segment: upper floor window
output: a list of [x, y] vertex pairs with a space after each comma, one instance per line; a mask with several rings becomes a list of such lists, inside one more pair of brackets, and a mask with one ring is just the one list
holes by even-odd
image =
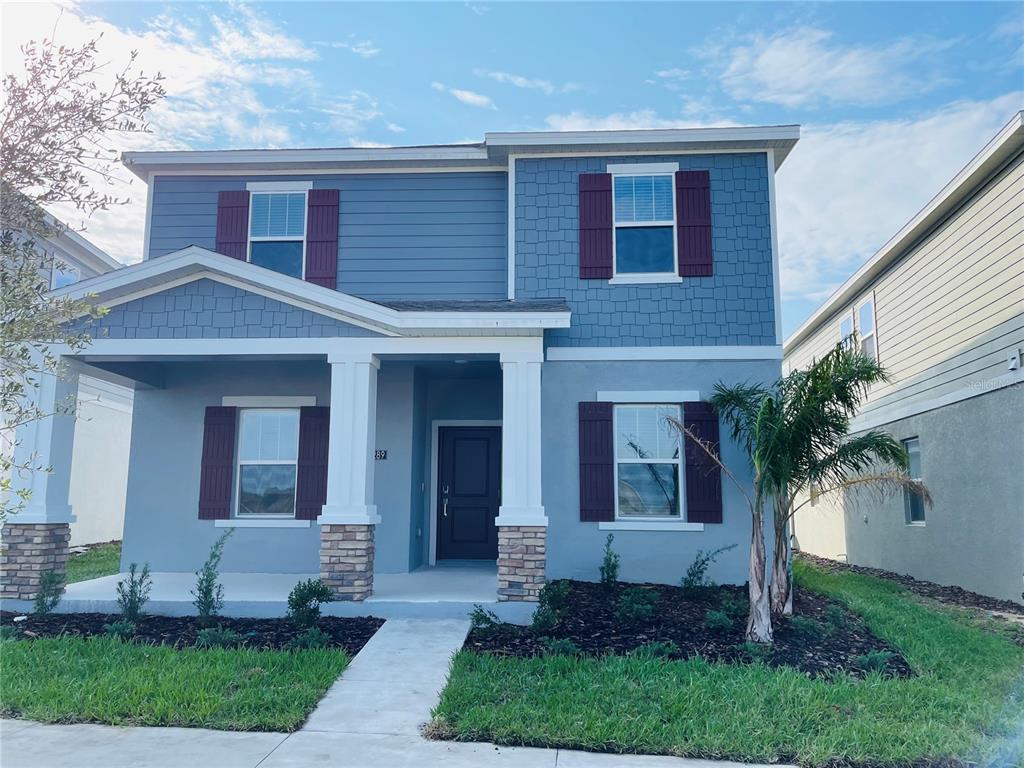
[[873, 360], [877, 360], [877, 346], [875, 328], [874, 304], [872, 296], [858, 306], [857, 314], [860, 349], [861, 353]]
[[639, 405], [616, 405], [614, 410], [616, 495], [616, 517], [627, 519], [681, 519], [682, 471], [681, 441], [670, 425], [666, 417], [682, 420], [681, 410], [678, 405], [643, 404]]
[[303, 278], [306, 227], [307, 195], [305, 189], [264, 191], [254, 184], [249, 186], [251, 191], [249, 235], [249, 262], [297, 278]]
[[625, 276], [643, 275], [674, 279], [677, 275], [675, 220], [675, 189], [673, 173], [613, 174], [614, 239], [614, 274]]
[[272, 517], [293, 517], [295, 512], [299, 427], [299, 410], [292, 408], [246, 408], [239, 411], [237, 486], [237, 516]]
[[852, 344], [852, 336], [854, 332], [854, 316], [852, 312], [844, 316], [840, 321], [840, 327], [839, 331], [840, 341], [847, 345]]
[[50, 281], [50, 286], [51, 290], [56, 290], [78, 282], [80, 278], [79, 271], [55, 258], [52, 263]]

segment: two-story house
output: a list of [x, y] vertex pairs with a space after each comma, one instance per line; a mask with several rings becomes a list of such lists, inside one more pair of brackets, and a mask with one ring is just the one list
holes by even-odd
[[884, 499], [857, 494], [853, 499], [821, 497], [804, 506], [794, 521], [797, 546], [808, 552], [962, 587], [999, 598], [1021, 601], [1024, 570], [1024, 354], [1024, 113], [1018, 113], [927, 205], [853, 275], [785, 342], [785, 368], [800, 369], [854, 332], [862, 350], [882, 363], [891, 379], [872, 388], [852, 427], [856, 431], [881, 428], [902, 441], [908, 452], [911, 474], [927, 483], [935, 502], [930, 509], [915, 495]]
[[[546, 578], [596, 578], [604, 539], [613, 531], [624, 579], [676, 582], [696, 553], [734, 543], [711, 575], [720, 582], [745, 582], [751, 521], [742, 496], [695, 445], [684, 445], [666, 417], [683, 421], [712, 443], [720, 442], [718, 419], [706, 402], [715, 382], [774, 381], [782, 361], [774, 194], [774, 175], [798, 139], [797, 126], [642, 131], [491, 133], [479, 144], [365, 149], [131, 152], [123, 160], [149, 187], [143, 262], [60, 290], [63, 296], [93, 294], [110, 312], [88, 325], [95, 341], [71, 361], [74, 369], [132, 384], [135, 390], [123, 564], [148, 562], [155, 572], [193, 572], [224, 529], [235, 528], [221, 567], [227, 572], [319, 574], [341, 599], [362, 600], [374, 594], [374, 576], [474, 565], [492, 574], [495, 600], [533, 601]], [[65, 468], [75, 423], [57, 416], [32, 443], [45, 453], [55, 472], [33, 478], [32, 508], [7, 528], [31, 525], [35, 543], [10, 544], [4, 576], [25, 581], [19, 562], [35, 548], [58, 546], [70, 516]], [[723, 432], [720, 456], [740, 478], [750, 478], [745, 455]], [[70, 378], [42, 389], [44, 401], [73, 385]]]

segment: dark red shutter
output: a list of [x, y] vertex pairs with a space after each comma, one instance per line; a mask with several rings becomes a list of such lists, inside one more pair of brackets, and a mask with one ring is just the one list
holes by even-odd
[[313, 189], [308, 192], [305, 280], [330, 289], [336, 288], [338, 256], [339, 210], [339, 189]]
[[708, 171], [679, 171], [675, 173], [678, 251], [679, 258], [678, 274], [684, 277], [713, 276], [713, 268], [711, 210], [710, 191], [710, 175]]
[[221, 191], [218, 196], [217, 222], [216, 227], [216, 252], [240, 260], [247, 261], [250, 192], [246, 191]]
[[580, 520], [587, 522], [614, 521], [614, 473], [613, 404], [609, 402], [597, 402], [587, 401], [579, 403], [579, 461], [580, 483]]
[[[685, 441], [685, 473], [687, 522], [722, 523], [721, 467], [687, 435]], [[683, 417], [685, 427], [713, 447], [715, 454], [719, 456], [719, 426], [718, 415], [708, 402], [688, 402], [683, 404]]]
[[326, 501], [329, 435], [329, 408], [308, 406], [300, 408], [300, 421], [298, 459], [296, 490], [296, 519], [305, 520], [317, 520]]
[[612, 179], [611, 174], [582, 174], [578, 176], [579, 192], [579, 211], [578, 216], [579, 238], [579, 263], [581, 279], [610, 279], [613, 274], [613, 236]]
[[202, 520], [229, 519], [234, 473], [234, 454], [236, 438], [236, 408], [211, 406], [205, 410], [198, 516]]

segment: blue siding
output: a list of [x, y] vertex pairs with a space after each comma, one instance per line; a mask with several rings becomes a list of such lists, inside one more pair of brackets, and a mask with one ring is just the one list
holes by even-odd
[[79, 325], [95, 338], [271, 338], [378, 336], [374, 332], [208, 279], [201, 279], [113, 307], [104, 317]]
[[[338, 290], [370, 299], [500, 299], [506, 297], [507, 263], [507, 175], [499, 171], [409, 174], [351, 174], [313, 177], [314, 187], [340, 189], [340, 214]], [[157, 177], [154, 182], [149, 255], [160, 256], [193, 244], [214, 249], [218, 191], [243, 189], [248, 181], [291, 180], [303, 177]]]
[[[545, 332], [549, 346], [747, 345], [776, 344], [767, 161], [765, 154], [742, 154], [577, 158], [523, 159], [516, 163], [516, 298], [565, 297], [572, 310], [572, 327]], [[681, 284], [614, 286], [599, 280], [580, 280], [578, 264], [578, 174], [605, 172], [609, 163], [677, 162], [682, 170], [710, 170], [714, 260], [714, 277], [685, 279]]]

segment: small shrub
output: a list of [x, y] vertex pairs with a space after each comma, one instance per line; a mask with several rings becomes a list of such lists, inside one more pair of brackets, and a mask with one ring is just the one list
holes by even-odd
[[320, 617], [320, 608], [322, 604], [333, 601], [333, 594], [327, 586], [319, 579], [310, 579], [298, 583], [291, 591], [288, 598], [288, 618], [299, 628], [312, 628]]
[[0, 625], [0, 642], [9, 641], [18, 639], [20, 634], [15, 626], [11, 625]]
[[772, 647], [767, 644], [757, 643], [748, 641], [742, 644], [741, 648], [748, 661], [756, 663], [763, 663], [768, 661], [772, 655]]
[[534, 612], [532, 619], [532, 628], [535, 632], [543, 634], [552, 630], [558, 623], [558, 615], [554, 610], [549, 607], [541, 605]]
[[867, 653], [854, 657], [854, 665], [867, 673], [884, 671], [888, 664], [896, 654], [886, 650], [875, 650]]
[[602, 563], [600, 567], [600, 581], [606, 587], [611, 588], [618, 580], [620, 557], [612, 548], [614, 538], [613, 534], [609, 533], [606, 539], [603, 554]]
[[496, 614], [490, 610], [484, 609], [480, 604], [475, 604], [470, 614], [471, 629], [486, 632], [493, 630], [501, 623]]
[[679, 654], [680, 650], [677, 644], [671, 641], [651, 641], [631, 650], [628, 655], [634, 658], [650, 660], [651, 659], [665, 659], [670, 658]]
[[126, 641], [130, 639], [135, 635], [137, 628], [135, 622], [124, 619], [122, 619], [103, 626], [106, 636]]
[[717, 610], [710, 610], [706, 612], [703, 622], [704, 626], [710, 631], [715, 632], [728, 632], [733, 628], [734, 624], [733, 618], [725, 612]]
[[843, 608], [836, 604], [828, 604], [823, 613], [823, 619], [831, 634], [850, 629], [854, 623], [849, 615]]
[[34, 614], [39, 615], [45, 615], [53, 611], [60, 602], [64, 589], [64, 575], [56, 571], [48, 570], [41, 574], [39, 586], [34, 602]]
[[579, 649], [573, 641], [567, 638], [546, 638], [543, 643], [545, 655], [570, 656], [574, 656], [579, 653]]
[[623, 591], [616, 606], [616, 617], [624, 621], [636, 621], [649, 618], [653, 615], [655, 605], [659, 597], [658, 593], [652, 590], [641, 587], [632, 587]]
[[237, 647], [243, 644], [245, 637], [237, 631], [221, 626], [209, 627], [199, 630], [195, 645], [199, 648], [232, 648]]
[[749, 614], [749, 601], [734, 593], [730, 592], [725, 592], [720, 603], [720, 610], [729, 616], [735, 621], [743, 619]]
[[684, 597], [696, 600], [705, 598], [714, 585], [707, 579], [707, 572], [711, 564], [715, 562], [720, 554], [733, 548], [737, 545], [731, 544], [705, 553], [703, 550], [698, 550], [694, 560], [688, 568], [686, 574], [681, 581]]
[[149, 598], [149, 594], [152, 586], [148, 564], [144, 564], [141, 572], [137, 572], [137, 563], [131, 563], [128, 578], [117, 582], [117, 601], [123, 619], [129, 622], [136, 622], [142, 614], [142, 609]]
[[546, 583], [538, 595], [539, 607], [544, 608], [548, 608], [556, 614], [560, 614], [568, 605], [570, 597], [571, 588], [568, 581], [560, 580]]
[[312, 626], [290, 640], [287, 646], [292, 650], [315, 649], [328, 647], [332, 641], [331, 637], [317, 627]]
[[792, 616], [788, 621], [788, 626], [796, 635], [810, 639], [821, 638], [826, 632], [825, 627], [817, 621], [805, 616]]
[[196, 572], [197, 582], [195, 589], [191, 593], [194, 598], [193, 604], [196, 608], [200, 625], [208, 627], [213, 623], [223, 605], [223, 586], [218, 582], [219, 572], [219, 566], [225, 544], [234, 529], [227, 529], [212, 546], [207, 559], [201, 569]]

